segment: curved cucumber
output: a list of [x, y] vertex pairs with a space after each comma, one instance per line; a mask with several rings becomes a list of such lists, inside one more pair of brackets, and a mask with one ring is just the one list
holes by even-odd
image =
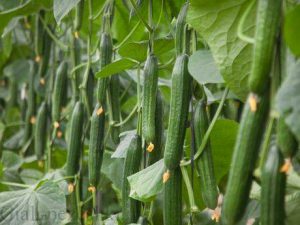
[[84, 108], [83, 103], [82, 103], [78, 101], [75, 105], [71, 118], [70, 123], [70, 132], [69, 137], [68, 150], [66, 166], [66, 175], [69, 176], [75, 176], [78, 171], [80, 166], [80, 162], [82, 145], [82, 141], [84, 112]]
[[158, 82], [158, 61], [155, 55], [154, 54], [150, 54], [147, 58], [144, 68], [144, 84], [143, 88], [144, 92], [143, 94], [142, 115], [142, 126], [143, 136], [147, 144], [152, 143], [153, 143], [155, 139], [155, 119], [156, 97]]
[[123, 176], [122, 189], [122, 208], [123, 220], [124, 224], [136, 223], [138, 221], [140, 214], [140, 202], [129, 197], [130, 192], [130, 188], [129, 183], [127, 179], [127, 177], [137, 172], [138, 172], [141, 163], [142, 153], [141, 137], [137, 135], [135, 135], [131, 140], [127, 152], [124, 164]]
[[283, 158], [281, 153], [277, 147], [275, 143], [271, 143], [271, 148], [269, 152], [268, 157], [266, 161], [262, 171], [261, 182], [261, 212], [260, 221], [262, 225], [284, 225], [285, 215], [284, 206], [286, 176], [285, 173], [280, 172], [280, 169], [283, 164]]
[[172, 78], [171, 99], [170, 108], [169, 123], [167, 132], [167, 136], [164, 154], [164, 160], [165, 166], [169, 169], [175, 169], [179, 164], [182, 156], [185, 134], [188, 112], [190, 98], [191, 86], [191, 78], [188, 72], [188, 55], [182, 55], [177, 57], [172, 74]]
[[164, 189], [163, 196], [164, 194], [163, 211], [164, 225], [181, 225], [182, 223], [182, 177], [180, 167], [179, 165], [176, 169], [172, 170], [169, 171], [170, 175], [170, 177], [168, 181], [164, 184]]
[[281, 12], [282, 0], [258, 0], [257, 13], [256, 24], [255, 41], [253, 55], [253, 61], [251, 71], [249, 78], [249, 85], [250, 91], [256, 94], [263, 94], [267, 86], [273, 59], [274, 48], [276, 40], [276, 36], [279, 28], [280, 22]]
[[[200, 182], [202, 195], [204, 202], [208, 208], [213, 209], [217, 208], [218, 194], [218, 190], [217, 183], [215, 178], [213, 162], [212, 153], [209, 140], [207, 144], [200, 157], [197, 161], [197, 165], [200, 177]], [[196, 149], [198, 149], [201, 144], [203, 138], [208, 128], [209, 124], [208, 116], [206, 110], [206, 106], [205, 101], [201, 100], [196, 106], [194, 116], [195, 139]]]
[[98, 104], [97, 104], [92, 115], [91, 120], [90, 134], [89, 149], [88, 168], [89, 166], [89, 182], [91, 186], [97, 187], [97, 185], [100, 179], [100, 174], [102, 163], [104, 148], [103, 143], [104, 139], [105, 117], [105, 113], [102, 107]]
[[251, 111], [249, 101], [252, 95], [250, 94], [244, 107], [241, 120], [231, 163], [224, 201], [222, 209], [222, 222], [226, 225], [231, 225], [236, 223], [242, 216], [245, 210], [249, 196], [252, 180], [252, 175], [258, 155], [259, 148], [262, 138], [269, 107], [269, 99], [267, 95], [263, 96], [257, 106], [257, 111]]

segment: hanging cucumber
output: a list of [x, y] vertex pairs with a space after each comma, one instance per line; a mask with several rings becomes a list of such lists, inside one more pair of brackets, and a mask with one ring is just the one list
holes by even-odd
[[153, 144], [155, 139], [155, 117], [156, 101], [158, 81], [158, 62], [157, 58], [154, 54], [150, 54], [147, 58], [144, 68], [144, 80], [143, 93], [142, 116], [142, 126], [143, 136], [147, 144]]
[[188, 55], [182, 55], [177, 57], [172, 74], [172, 80], [171, 97], [170, 108], [169, 123], [167, 133], [167, 137], [165, 146], [164, 157], [164, 162], [167, 169], [175, 169], [179, 164], [182, 156], [183, 150], [183, 146], [185, 135], [189, 104], [190, 100], [191, 82], [191, 78], [188, 72]]
[[179, 13], [176, 24], [175, 38], [175, 42], [176, 54], [179, 55], [183, 53], [184, 48], [185, 44], [184, 41], [184, 37], [186, 21], [186, 17], [188, 9], [189, 3], [185, 3], [182, 7]]
[[[215, 178], [213, 162], [212, 153], [209, 140], [205, 148], [196, 163], [200, 177], [200, 181], [202, 196], [205, 204], [208, 208], [213, 209], [217, 208], [218, 194], [218, 190], [217, 183]], [[195, 139], [196, 149], [198, 149], [208, 128], [209, 124], [208, 116], [206, 110], [206, 104], [205, 100], [200, 100], [195, 108], [194, 119]]]
[[283, 225], [285, 220], [285, 212], [284, 208], [285, 202], [285, 191], [286, 175], [280, 172], [280, 169], [283, 164], [283, 157], [280, 151], [276, 145], [275, 141], [272, 143], [271, 141], [271, 147], [269, 152], [268, 157], [263, 168], [261, 176], [261, 212], [260, 221], [261, 225]]
[[40, 10], [36, 15], [35, 25], [34, 42], [34, 46], [35, 50], [36, 58], [35, 57], [36, 62], [39, 62], [41, 58], [42, 54], [43, 42], [44, 31], [45, 32], [41, 18], [44, 19], [45, 15], [45, 11], [44, 10]]
[[176, 169], [172, 170], [169, 171], [170, 175], [170, 177], [166, 183], [164, 183], [164, 189], [163, 193], [164, 197], [163, 206], [163, 215], [164, 225], [181, 225], [182, 223], [182, 177], [180, 167], [179, 165]]
[[68, 65], [66, 61], [63, 61], [59, 66], [56, 74], [55, 79], [52, 96], [52, 121], [55, 122], [59, 122], [60, 120], [60, 115], [62, 107], [64, 95], [66, 94], [66, 87], [68, 75], [67, 76]]
[[282, 0], [258, 0], [256, 24], [255, 39], [251, 72], [249, 79], [249, 85], [250, 91], [256, 94], [263, 94], [267, 87], [272, 63], [274, 50], [276, 39], [277, 33], [279, 29], [281, 13]]
[[[46, 75], [49, 65], [50, 54], [51, 52], [52, 39], [47, 32], [44, 32], [43, 38], [43, 42], [41, 58], [40, 63], [39, 61], [38, 78], [40, 79], [40, 83], [41, 85], [45, 85], [45, 81], [44, 78]], [[51, 28], [49, 24], [48, 27], [51, 31]]]
[[250, 106], [251, 102], [252, 94], [250, 94], [244, 107], [238, 133], [235, 145], [227, 184], [223, 207], [222, 208], [222, 221], [224, 225], [228, 225], [235, 224], [242, 216], [245, 210], [249, 196], [252, 180], [252, 174], [255, 166], [259, 148], [263, 134], [263, 132], [269, 109], [269, 99], [267, 94], [261, 98], [255, 112]]
[[155, 119], [155, 139], [154, 144], [155, 148], [150, 151], [148, 151], [148, 163], [147, 161], [148, 166], [154, 163], [160, 159], [162, 157], [164, 133], [164, 119], [163, 100], [160, 91], [157, 92], [156, 100]]
[[84, 123], [83, 118], [84, 120], [84, 108], [83, 103], [82, 103], [78, 101], [75, 105], [71, 118], [70, 123], [70, 129], [69, 138], [67, 159], [66, 166], [66, 175], [69, 176], [75, 176], [78, 171], [80, 166], [80, 162], [82, 145], [83, 123]]
[[89, 181], [90, 185], [96, 188], [100, 179], [100, 174], [104, 149], [103, 143], [104, 139], [105, 117], [105, 113], [102, 107], [98, 104], [97, 104], [92, 115], [91, 120], [90, 134], [89, 149], [88, 168], [89, 166]]
[[34, 142], [34, 147], [37, 160], [43, 160], [45, 150], [46, 146], [47, 138], [47, 112], [48, 114], [46, 102], [43, 102], [40, 107], [37, 116], [35, 129]]
[[[111, 106], [112, 118], [115, 124], [120, 122], [121, 111], [120, 113], [120, 98], [119, 91], [120, 93], [119, 75], [115, 74], [117, 75], [113, 75], [110, 80], [109, 93]], [[112, 126], [111, 131], [111, 137], [115, 144], [118, 144], [120, 140], [119, 136], [120, 134], [120, 129], [121, 128]]]
[[87, 83], [87, 97], [88, 105], [90, 108], [90, 112], [92, 112], [94, 104], [94, 91], [95, 81], [94, 74], [91, 68], [89, 71], [89, 73]]
[[[101, 35], [100, 50], [100, 68], [102, 68], [107, 65], [111, 63], [112, 57], [112, 52], [113, 52], [112, 48], [113, 48], [111, 36], [109, 33], [104, 33]], [[102, 104], [100, 105], [105, 105], [106, 93], [107, 87], [109, 83], [109, 79], [107, 78], [100, 78], [98, 81], [97, 93], [97, 97], [98, 103]]]
[[81, 29], [82, 25], [84, 10], [84, 0], [80, 0], [76, 7], [75, 13], [76, 15], [75, 14], [74, 28], [75, 32], [77, 32]]
[[142, 147], [141, 138], [139, 135], [135, 135], [131, 140], [128, 148], [124, 164], [123, 176], [122, 185], [122, 208], [123, 220], [124, 224], [136, 223], [138, 221], [140, 214], [140, 203], [136, 200], [133, 199], [129, 197], [130, 192], [130, 188], [129, 183], [127, 179], [127, 177], [137, 172], [138, 172], [141, 163], [142, 155]]

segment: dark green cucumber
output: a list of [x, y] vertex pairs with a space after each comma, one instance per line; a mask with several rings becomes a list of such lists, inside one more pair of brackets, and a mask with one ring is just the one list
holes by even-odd
[[67, 62], [63, 61], [59, 66], [56, 73], [55, 79], [52, 96], [52, 121], [55, 122], [59, 122], [60, 120], [60, 115], [62, 107], [64, 95], [66, 94], [65, 91], [66, 91], [67, 75], [68, 66]]
[[170, 177], [168, 181], [164, 184], [164, 189], [163, 196], [164, 194], [163, 209], [163, 215], [164, 225], [181, 225], [182, 223], [182, 177], [180, 167], [179, 165], [176, 169], [172, 170], [169, 171], [170, 175]]
[[[111, 36], [109, 33], [104, 33], [101, 35], [100, 50], [100, 68], [102, 68], [111, 63], [112, 57], [113, 48]], [[109, 79], [107, 78], [100, 78], [98, 81], [97, 93], [97, 97], [98, 103], [102, 104], [100, 105], [105, 105], [106, 93], [107, 87], [109, 83]]]
[[[117, 75], [113, 75], [110, 80], [109, 93], [111, 105], [111, 109], [112, 115], [111, 114], [112, 119], [115, 123], [119, 123], [120, 121], [120, 112], [121, 114], [120, 107], [120, 86], [119, 75], [115, 74]], [[119, 136], [120, 134], [120, 128], [118, 127], [112, 127], [111, 130], [111, 137], [115, 144], [118, 144], [120, 140]]]
[[267, 86], [273, 59], [274, 48], [275, 46], [277, 33], [279, 29], [281, 13], [282, 0], [258, 0], [256, 24], [255, 39], [252, 64], [251, 73], [249, 77], [249, 85], [250, 91], [256, 94], [263, 94]]
[[154, 143], [153, 143], [155, 147], [154, 147], [153, 151], [148, 153], [148, 163], [147, 161], [148, 166], [151, 165], [156, 162], [160, 159], [162, 158], [163, 149], [164, 129], [164, 119], [163, 100], [160, 92], [158, 90], [156, 98], [156, 102], [155, 119], [155, 139]]
[[284, 208], [285, 202], [285, 192], [286, 174], [279, 171], [284, 162], [283, 157], [280, 151], [276, 145], [275, 140], [273, 144], [271, 141], [271, 147], [266, 161], [262, 171], [261, 178], [261, 212], [260, 221], [261, 225], [283, 225], [285, 220], [285, 212]]
[[[81, 58], [81, 48], [80, 40], [79, 38], [75, 38], [73, 34], [71, 34], [70, 37], [72, 45], [71, 53], [70, 55], [72, 63], [72, 67], [74, 68], [80, 64]], [[79, 70], [76, 70], [72, 75], [71, 80], [72, 78], [72, 100], [74, 103], [79, 100], [79, 83], [81, 82], [80, 78], [81, 75]]]
[[143, 136], [147, 144], [152, 143], [154, 142], [155, 138], [155, 115], [156, 101], [158, 81], [158, 62], [157, 58], [154, 54], [150, 54], [147, 58], [144, 68], [144, 80], [143, 93], [142, 116], [142, 126]]
[[182, 156], [185, 134], [188, 112], [189, 104], [190, 100], [191, 84], [191, 78], [188, 72], [188, 55], [182, 55], [177, 57], [172, 74], [172, 78], [171, 99], [170, 108], [169, 123], [167, 132], [167, 136], [164, 154], [164, 160], [165, 166], [169, 169], [175, 169], [179, 164]]
[[7, 102], [7, 108], [11, 108], [17, 106], [18, 94], [18, 83], [16, 79], [11, 77], [9, 80], [9, 96]]
[[[213, 209], [217, 208], [218, 194], [218, 190], [217, 183], [215, 178], [213, 162], [212, 153], [210, 145], [210, 141], [208, 141], [205, 148], [196, 163], [197, 163], [198, 170], [200, 177], [200, 182], [202, 195], [204, 202], [208, 208]], [[195, 139], [196, 149], [198, 149], [209, 126], [209, 121], [206, 109], [206, 103], [204, 100], [200, 100], [196, 106], [194, 115], [194, 119]]]
[[294, 156], [298, 149], [298, 145], [297, 141], [292, 133], [286, 124], [283, 117], [279, 117], [277, 124], [277, 144], [280, 150], [285, 158], [289, 158]]
[[70, 123], [70, 129], [69, 138], [67, 159], [66, 166], [66, 175], [69, 176], [75, 176], [78, 171], [80, 166], [80, 162], [82, 145], [83, 123], [84, 123], [83, 118], [84, 120], [84, 108], [83, 103], [82, 103], [78, 101], [75, 105], [71, 118]]
[[179, 13], [176, 24], [175, 37], [175, 44], [177, 56], [183, 53], [184, 45], [185, 47], [184, 39], [186, 19], [187, 12], [189, 4], [187, 3], [185, 3], [182, 7]]
[[104, 139], [105, 117], [105, 113], [102, 107], [98, 104], [97, 104], [91, 117], [90, 137], [89, 146], [89, 156], [88, 160], [89, 174], [89, 182], [91, 186], [97, 187], [98, 183], [100, 179], [100, 174], [104, 149], [103, 143]]
[[94, 74], [91, 68], [89, 71], [89, 73], [87, 83], [87, 97], [88, 105], [90, 108], [90, 112], [92, 112], [94, 104], [94, 91], [95, 81]]
[[[43, 39], [42, 53], [40, 62], [39, 63], [38, 75], [39, 79], [40, 79], [46, 76], [47, 71], [49, 66], [49, 62], [50, 56], [51, 51], [52, 39], [47, 32], [44, 32]], [[51, 31], [51, 27], [49, 26], [48, 27]]]
[[74, 29], [75, 31], [79, 31], [81, 29], [82, 25], [83, 16], [84, 10], [84, 0], [80, 0], [76, 7], [75, 13], [76, 15], [75, 14]]
[[42, 53], [43, 43], [43, 38], [45, 30], [44, 29], [43, 24], [40, 18], [40, 16], [43, 20], [45, 16], [45, 12], [44, 10], [40, 10], [36, 15], [35, 26], [35, 35], [34, 39], [35, 53], [37, 57], [41, 57]]
[[47, 138], [47, 107], [46, 102], [43, 102], [40, 107], [37, 116], [35, 130], [34, 140], [34, 144], [35, 154], [37, 158], [37, 160], [43, 160], [45, 150], [46, 146]]
[[137, 172], [138, 172], [141, 163], [142, 155], [142, 147], [141, 138], [139, 135], [135, 135], [131, 140], [128, 148], [124, 164], [123, 176], [122, 185], [122, 208], [123, 220], [124, 224], [136, 223], [138, 221], [140, 214], [140, 203], [136, 200], [133, 199], [129, 197], [130, 192], [130, 188], [129, 183], [127, 179], [127, 177]]
[[34, 84], [35, 74], [36, 68], [34, 64], [32, 67], [31, 65], [31, 70], [29, 74], [28, 82], [27, 99], [27, 106], [25, 118], [25, 123], [24, 134], [22, 143], [25, 144], [30, 138], [32, 134], [32, 129], [33, 127], [31, 121], [34, 116], [35, 116], [36, 108], [36, 94], [34, 88]]
[[244, 107], [234, 150], [225, 194], [223, 207], [222, 208], [222, 221], [224, 225], [231, 225], [236, 223], [242, 216], [245, 210], [249, 197], [252, 180], [252, 175], [258, 155], [259, 148], [262, 138], [266, 120], [267, 120], [269, 105], [269, 99], [267, 94], [261, 98], [256, 111], [251, 111], [249, 101], [253, 97], [251, 93]]

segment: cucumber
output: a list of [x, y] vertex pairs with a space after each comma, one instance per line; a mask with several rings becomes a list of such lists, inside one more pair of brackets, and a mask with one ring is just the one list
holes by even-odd
[[67, 159], [66, 166], [66, 175], [68, 176], [72, 176], [76, 175], [78, 171], [80, 166], [80, 162], [82, 146], [83, 122], [84, 124], [83, 118], [84, 120], [84, 108], [83, 104], [79, 100], [78, 103], [77, 101], [73, 110], [70, 122], [70, 131], [69, 138]]
[[273, 59], [274, 49], [276, 41], [276, 37], [280, 26], [282, 0], [258, 0], [257, 13], [256, 23], [255, 38], [255, 42], [254, 46], [253, 55], [252, 66], [250, 75], [248, 79], [250, 91], [254, 93], [259, 95], [263, 94], [267, 86]]
[[188, 55], [182, 55], [177, 57], [172, 74], [172, 80], [171, 97], [170, 108], [169, 123], [167, 133], [167, 137], [165, 146], [164, 157], [164, 162], [166, 167], [171, 170], [176, 168], [179, 164], [182, 156], [187, 120], [191, 91], [191, 78], [188, 72]]
[[87, 97], [88, 105], [90, 108], [90, 112], [92, 112], [94, 103], [94, 91], [95, 81], [94, 74], [91, 68], [89, 71], [89, 73], [87, 83]]
[[144, 68], [144, 80], [143, 93], [142, 116], [142, 130], [143, 136], [147, 144], [154, 143], [155, 137], [155, 115], [156, 101], [158, 81], [158, 62], [157, 58], [154, 54], [150, 54], [147, 58]]
[[283, 117], [279, 117], [277, 124], [277, 144], [281, 152], [285, 158], [290, 158], [294, 156], [298, 149], [298, 145], [297, 141], [286, 124]]
[[100, 173], [101, 169], [104, 150], [103, 142], [104, 140], [105, 117], [105, 113], [102, 107], [98, 104], [97, 104], [91, 117], [90, 137], [89, 146], [89, 156], [88, 161], [89, 181], [90, 185], [96, 188], [97, 188], [99, 180], [100, 180]]
[[184, 39], [186, 21], [186, 17], [188, 9], [189, 4], [187, 3], [185, 3], [182, 7], [179, 13], [176, 24], [175, 35], [175, 46], [177, 55], [179, 55], [183, 53], [184, 48], [185, 44]]
[[[218, 196], [218, 190], [217, 183], [215, 178], [213, 162], [212, 153], [209, 140], [205, 148], [196, 163], [200, 177], [200, 181], [202, 196], [205, 204], [208, 208], [213, 209], [217, 208]], [[196, 149], [198, 149], [207, 130], [209, 125], [209, 121], [206, 109], [206, 100], [200, 100], [195, 107], [194, 118], [195, 139]]]
[[[113, 48], [112, 41], [111, 37], [109, 33], [102, 33], [101, 37], [100, 48], [100, 68], [102, 68], [107, 65], [111, 63], [112, 57]], [[107, 87], [109, 83], [109, 78], [101, 78], [98, 80], [97, 93], [97, 97], [98, 103], [102, 104], [100, 105], [105, 105], [106, 93]]]
[[43, 10], [41, 10], [36, 14], [35, 25], [34, 41], [35, 53], [37, 58], [36, 59], [36, 60], [38, 63], [42, 54], [43, 42], [43, 38], [45, 30], [44, 29], [43, 24], [41, 21], [40, 16], [43, 20], [45, 16], [45, 11]]
[[128, 148], [124, 163], [123, 175], [122, 186], [122, 208], [123, 220], [124, 224], [136, 223], [138, 221], [140, 214], [140, 202], [129, 197], [130, 192], [130, 188], [129, 183], [127, 179], [127, 177], [137, 172], [138, 172], [141, 163], [142, 155], [142, 147], [141, 138], [139, 135], [135, 135], [131, 140]]
[[261, 178], [261, 214], [260, 219], [261, 225], [283, 225], [285, 220], [285, 212], [284, 208], [285, 202], [285, 189], [286, 177], [285, 173], [281, 173], [280, 169], [284, 162], [283, 157], [280, 151], [276, 145], [275, 141], [271, 142], [271, 147], [266, 161], [262, 171]]
[[151, 165], [156, 162], [160, 159], [162, 158], [163, 145], [164, 133], [164, 119], [163, 100], [160, 92], [158, 90], [157, 94], [156, 99], [155, 122], [155, 137], [154, 146], [155, 146], [154, 150], [148, 153], [148, 160], [147, 164], [148, 166]]
[[82, 25], [84, 10], [84, 0], [80, 0], [76, 7], [75, 14], [74, 28], [75, 32], [77, 32], [81, 29]]
[[[120, 109], [120, 96], [119, 91], [120, 93], [119, 75], [116, 74], [116, 75], [111, 76], [109, 88], [109, 94], [110, 98], [112, 115], [112, 119], [115, 123], [119, 123], [120, 121], [121, 112]], [[111, 137], [115, 144], [118, 144], [120, 141], [119, 134], [120, 136], [120, 128], [118, 127], [114, 127], [114, 125], [111, 129]]]
[[24, 134], [22, 142], [22, 144], [25, 144], [30, 138], [32, 134], [32, 129], [33, 127], [31, 121], [35, 116], [36, 108], [36, 94], [34, 90], [34, 81], [36, 68], [33, 65], [29, 74], [28, 82], [27, 99], [27, 106], [25, 118], [25, 123]]
[[47, 107], [46, 102], [43, 102], [40, 107], [37, 116], [36, 125], [35, 127], [34, 144], [35, 153], [38, 161], [43, 160], [45, 150], [46, 146], [47, 138]]
[[252, 180], [252, 174], [257, 160], [259, 147], [261, 142], [266, 121], [269, 109], [269, 99], [267, 94], [261, 98], [256, 111], [252, 111], [249, 102], [252, 97], [252, 94], [250, 94], [244, 107], [234, 150], [225, 194], [224, 199], [224, 203], [222, 209], [222, 222], [226, 225], [235, 224], [242, 216], [245, 210], [249, 197]]
[[[41, 59], [39, 63], [38, 75], [39, 79], [43, 79], [46, 75], [49, 65], [50, 54], [51, 52], [52, 39], [47, 32], [44, 32], [43, 38], [42, 55]], [[48, 24], [48, 27], [51, 31], [51, 28]]]
[[65, 94], [67, 81], [67, 75], [68, 65], [66, 61], [63, 61], [59, 66], [57, 70], [54, 84], [52, 96], [52, 109], [51, 113], [53, 123], [54, 122], [58, 122], [60, 121], [61, 107], [62, 109], [63, 99]]
[[163, 217], [164, 225], [181, 225], [182, 223], [182, 177], [181, 173], [180, 166], [179, 166], [173, 170], [169, 170], [170, 176], [170, 177], [166, 183], [164, 183], [164, 188], [163, 193], [164, 197], [163, 206]]
[[7, 108], [9, 108], [16, 107], [18, 103], [18, 83], [16, 79], [11, 77], [9, 80], [9, 87], [8, 85], [9, 92], [9, 96], [7, 100]]

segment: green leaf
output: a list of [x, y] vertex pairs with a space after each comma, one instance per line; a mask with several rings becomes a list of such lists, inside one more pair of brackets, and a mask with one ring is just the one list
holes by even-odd
[[[237, 96], [243, 100], [245, 100], [248, 92], [248, 76], [250, 72], [252, 51], [252, 46], [249, 44], [239, 39], [237, 35], [237, 28], [241, 17], [251, 1], [245, 0], [227, 0], [219, 1], [215, 0], [211, 1], [203, 0], [191, 0], [187, 20], [193, 27], [202, 36], [209, 46], [216, 63], [224, 79], [228, 86]], [[253, 30], [255, 23], [255, 17], [254, 10], [253, 8], [244, 25], [244, 30], [246, 35], [253, 36]]]
[[30, 73], [34, 70], [33, 62], [28, 60], [23, 59], [19, 59], [14, 61], [5, 67], [3, 71], [4, 75], [21, 83], [27, 81]]
[[300, 88], [300, 61], [293, 65], [293, 66], [284, 82], [282, 84], [278, 91], [276, 98], [276, 109], [279, 111], [280, 115], [283, 115], [286, 123], [299, 142], [300, 140], [300, 105], [298, 104], [300, 100], [299, 90]]
[[54, 0], [53, 3], [53, 7], [54, 17], [57, 23], [60, 24], [61, 20], [78, 4], [80, 0]]
[[198, 50], [191, 56], [189, 61], [188, 66], [189, 71], [192, 76], [199, 84], [214, 83], [223, 83], [224, 81], [217, 67], [210, 51], [208, 50]]
[[[41, 181], [41, 182], [26, 189], [22, 190], [15, 191], [5, 192], [0, 193], [0, 207], [2, 211], [0, 225], [15, 224], [38, 224], [43, 225], [60, 224], [65, 217], [66, 207], [66, 202], [64, 193], [60, 189], [57, 184], [51, 181]], [[7, 213], [2, 213], [5, 211]]]
[[10, 21], [12, 19], [17, 16], [22, 16], [29, 15], [33, 13], [37, 12], [41, 9], [47, 9], [51, 7], [52, 1], [48, 0], [29, 0], [24, 3], [14, 8], [4, 11], [0, 12], [0, 22], [1, 20], [0, 27], [0, 33], [4, 32], [3, 31], [3, 30]]
[[127, 134], [126, 135], [120, 142], [118, 146], [114, 152], [111, 157], [114, 158], [125, 158], [126, 156], [127, 151], [132, 139], [133, 139], [136, 132], [136, 131], [132, 132], [131, 132]]
[[22, 157], [15, 153], [11, 151], [3, 151], [2, 159], [3, 165], [6, 171], [15, 171], [19, 169], [22, 166], [23, 162]]
[[291, 10], [285, 15], [284, 24], [284, 36], [286, 43], [290, 49], [296, 56], [300, 56], [300, 42], [299, 44], [300, 36], [300, 27], [298, 21], [300, 21], [300, 5], [297, 5], [296, 7]]
[[43, 177], [43, 173], [38, 170], [32, 169], [25, 169], [21, 171], [20, 175], [21, 179], [25, 184], [29, 184], [31, 185], [35, 184]]
[[156, 195], [162, 191], [163, 187], [162, 177], [164, 172], [164, 164], [163, 159], [162, 159], [150, 166], [142, 170], [137, 173], [132, 175], [127, 178], [129, 182], [130, 186], [130, 197], [140, 201], [147, 202], [148, 202], [154, 199]]
[[226, 175], [229, 169], [233, 151], [239, 124], [233, 120], [224, 119], [220, 119], [216, 121], [216, 122], [213, 128], [210, 136], [210, 140], [212, 149], [214, 164], [216, 178], [218, 183], [224, 175]]
[[[122, 57], [126, 58], [130, 58], [140, 62], [144, 62], [146, 60], [148, 48], [148, 41], [142, 41], [140, 42], [131, 42], [124, 45], [120, 48], [118, 52]], [[154, 54], [159, 57], [161, 55], [165, 53], [173, 50], [174, 46], [174, 41], [169, 39], [163, 38], [165, 39], [158, 39], [154, 40]]]
[[130, 69], [136, 65], [137, 65], [137, 62], [131, 60], [126, 58], [122, 58], [122, 59], [116, 61], [106, 66], [96, 73], [95, 76], [96, 78], [100, 78], [107, 77], [111, 75], [119, 73], [125, 70]]

